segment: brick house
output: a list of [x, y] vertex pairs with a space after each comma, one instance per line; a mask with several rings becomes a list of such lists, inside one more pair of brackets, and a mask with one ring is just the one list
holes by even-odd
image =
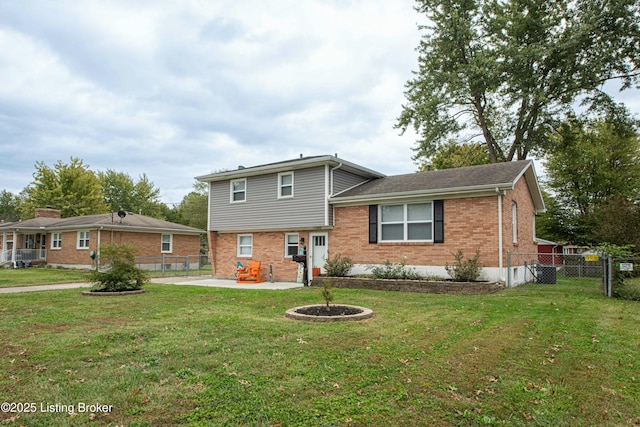
[[[535, 215], [544, 211], [544, 204], [532, 161], [520, 161], [463, 168], [388, 176], [333, 156], [315, 156], [200, 176], [198, 180], [209, 184], [209, 214], [208, 237], [214, 277], [229, 278], [234, 276], [237, 262], [261, 261], [265, 274], [271, 265], [274, 279], [292, 281], [296, 279], [296, 266], [290, 256], [299, 252], [302, 238], [307, 249], [310, 276], [314, 267], [322, 269], [326, 258], [341, 254], [352, 259], [355, 274], [366, 273], [369, 266], [389, 262], [402, 262], [424, 274], [448, 277], [444, 266], [453, 262], [453, 253], [460, 249], [470, 258], [478, 248], [483, 266], [481, 279], [507, 281], [506, 261], [507, 251], [538, 252], [535, 237]], [[516, 267], [509, 283], [518, 283]]]
[[94, 263], [90, 256], [92, 252], [98, 254], [100, 244], [119, 243], [130, 244], [138, 248], [137, 256], [143, 257], [199, 255], [200, 249], [200, 237], [205, 231], [141, 215], [121, 213], [111, 213], [65, 218], [61, 218], [60, 210], [48, 209], [36, 209], [35, 218], [18, 222], [0, 224], [0, 263], [11, 265], [20, 260], [57, 266], [80, 268], [89, 268]]

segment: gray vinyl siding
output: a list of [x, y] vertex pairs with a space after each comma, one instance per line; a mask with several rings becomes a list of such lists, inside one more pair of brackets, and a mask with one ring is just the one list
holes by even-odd
[[325, 191], [326, 182], [325, 177], [325, 166], [294, 170], [294, 198], [278, 198], [278, 174], [274, 173], [257, 176], [246, 177], [246, 201], [241, 203], [230, 203], [230, 181], [211, 182], [210, 211], [211, 218], [210, 229], [216, 231], [259, 230], [325, 226], [325, 207], [327, 203]]
[[333, 170], [333, 194], [336, 194], [349, 188], [351, 188], [358, 184], [362, 183], [368, 180], [368, 179], [364, 177], [341, 169]]

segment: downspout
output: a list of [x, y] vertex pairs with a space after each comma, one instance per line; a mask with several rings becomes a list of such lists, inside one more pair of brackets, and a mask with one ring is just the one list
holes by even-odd
[[329, 179], [328, 187], [329, 186], [326, 205], [325, 206], [325, 225], [329, 226], [329, 207], [328, 198], [332, 197], [334, 193], [334, 171], [342, 167], [344, 163], [340, 162], [338, 165], [330, 169], [328, 180]]
[[103, 228], [104, 227], [99, 227], [101, 228], [97, 229], [97, 239], [96, 258], [96, 271], [100, 265], [100, 256], [101, 236], [101, 231]]
[[330, 187], [331, 185], [330, 192], [329, 196], [333, 196], [334, 192], [334, 190], [333, 186], [334, 182], [333, 177], [334, 171], [342, 167], [344, 163], [340, 162], [339, 165], [338, 165], [334, 167], [330, 170]]
[[497, 187], [495, 191], [498, 193], [498, 213], [498, 237], [499, 259], [499, 272], [500, 280], [505, 282], [508, 285], [505, 280], [503, 258], [503, 225], [502, 206], [503, 202], [502, 198], [503, 194]]

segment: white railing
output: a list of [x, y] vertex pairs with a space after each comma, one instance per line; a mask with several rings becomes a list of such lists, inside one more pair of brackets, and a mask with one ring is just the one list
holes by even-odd
[[46, 249], [16, 249], [16, 261], [25, 261], [42, 260], [46, 260]]
[[10, 250], [3, 250], [1, 251], [0, 252], [0, 263], [8, 262], [12, 260], [12, 251]]

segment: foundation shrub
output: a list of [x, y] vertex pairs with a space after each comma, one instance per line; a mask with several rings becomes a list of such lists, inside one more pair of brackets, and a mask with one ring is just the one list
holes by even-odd
[[348, 276], [353, 266], [353, 264], [350, 258], [342, 256], [341, 254], [337, 254], [332, 258], [328, 258], [324, 265], [324, 268], [326, 271], [327, 276], [336, 277], [344, 277]]
[[369, 266], [368, 268], [371, 272], [372, 279], [394, 279], [417, 280], [423, 279], [423, 277], [413, 269], [406, 267], [404, 260], [399, 263], [391, 263], [388, 259], [380, 266]]
[[477, 280], [481, 273], [482, 266], [479, 262], [480, 254], [480, 250], [476, 248], [476, 254], [471, 258], [465, 259], [464, 254], [462, 249], [458, 249], [457, 253], [452, 253], [455, 261], [452, 266], [446, 263], [445, 268], [447, 272], [455, 282], [472, 282]]

